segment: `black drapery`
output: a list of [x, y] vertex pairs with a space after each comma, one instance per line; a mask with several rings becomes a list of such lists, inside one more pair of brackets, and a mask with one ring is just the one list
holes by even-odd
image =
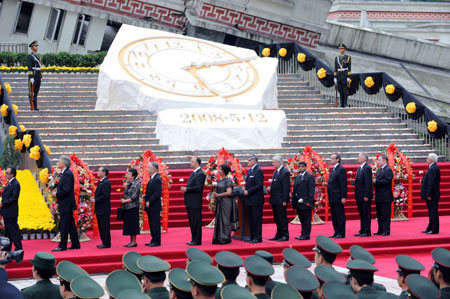
[[[370, 95], [373, 95], [378, 93], [382, 85], [383, 79], [383, 73], [361, 73], [360, 76], [360, 83], [366, 93]], [[366, 86], [365, 81], [367, 77], [372, 77], [375, 84], [371, 87]]]
[[438, 127], [437, 131], [435, 132], [431, 132], [427, 130], [430, 136], [431, 137], [435, 139], [440, 139], [444, 137], [445, 135], [450, 133], [448, 127], [447, 123], [445, 122], [429, 109], [425, 107], [424, 113], [425, 125], [428, 126], [428, 122], [433, 120], [437, 123]]
[[[316, 75], [321, 84], [325, 86], [326, 87], [330, 87], [334, 86], [334, 73], [332, 69], [320, 60], [316, 58], [315, 63], [315, 67]], [[317, 72], [322, 68], [326, 70], [326, 76], [323, 78], [322, 79], [317, 76]]]
[[[402, 86], [389, 75], [386, 73], [382, 73], [382, 78], [383, 88], [385, 92], [386, 97], [391, 101], [393, 102], [397, 101], [401, 96], [402, 98], [402, 93], [404, 89]], [[394, 85], [395, 89], [394, 93], [392, 94], [387, 93], [386, 90], [386, 86], [388, 85], [390, 84]]]
[[416, 120], [420, 118], [423, 114], [425, 109], [425, 106], [417, 99], [406, 90], [404, 89], [402, 93], [402, 101], [406, 111], [406, 107], [409, 103], [414, 102], [416, 106], [416, 110], [414, 113], [410, 113], [406, 112], [411, 119]]
[[[305, 71], [309, 71], [313, 69], [315, 64], [315, 60], [316, 60], [315, 56], [306, 49], [303, 47], [297, 44], [295, 44], [294, 49], [294, 56], [297, 61], [298, 62], [300, 67]], [[306, 55], [305, 61], [303, 63], [298, 61], [297, 58], [299, 53], [302, 53]]]
[[[276, 52], [277, 57], [283, 60], [289, 60], [292, 56], [294, 52], [294, 44], [292, 43], [280, 43], [275, 45], [277, 45], [277, 54]], [[281, 49], [284, 48], [287, 50], [287, 54], [284, 57], [279, 54], [280, 49]]]

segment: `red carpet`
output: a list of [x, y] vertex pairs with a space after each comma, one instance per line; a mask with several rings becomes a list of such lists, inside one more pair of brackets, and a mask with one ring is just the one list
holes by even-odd
[[[404, 253], [412, 256], [423, 262], [428, 271], [431, 265], [430, 253], [434, 247], [445, 247], [450, 248], [450, 233], [447, 229], [450, 224], [450, 216], [441, 216], [441, 233], [437, 235], [425, 235], [420, 233], [427, 225], [427, 218], [413, 218], [408, 221], [392, 222], [391, 230], [392, 234], [388, 237], [374, 236], [370, 238], [358, 238], [353, 236], [359, 229], [359, 221], [347, 221], [347, 238], [337, 242], [344, 248], [344, 252], [337, 261], [336, 265], [345, 266], [348, 256], [348, 248], [354, 244], [358, 244], [370, 250], [378, 261], [376, 265], [380, 270], [375, 274], [392, 278], [396, 278], [394, 257], [398, 254]], [[251, 255], [258, 249], [264, 249], [273, 253], [277, 262], [282, 261], [281, 253], [284, 248], [290, 246], [295, 248], [312, 260], [315, 237], [320, 234], [328, 236], [332, 234], [331, 221], [321, 225], [314, 225], [312, 231], [312, 238], [308, 241], [300, 241], [293, 239], [300, 234], [300, 225], [290, 225], [290, 242], [269, 241], [268, 239], [274, 235], [276, 227], [272, 224], [266, 224], [263, 228], [263, 242], [258, 244], [251, 244], [235, 240], [229, 245], [211, 245], [213, 229], [203, 228], [203, 244], [200, 248], [206, 251], [213, 256], [220, 250], [231, 250], [244, 257]], [[102, 250], [95, 248], [100, 242], [98, 238], [82, 244], [82, 249], [55, 253], [57, 260], [69, 260], [75, 262], [90, 273], [105, 273], [121, 267], [122, 263], [121, 256], [129, 250], [121, 246], [128, 243], [128, 237], [121, 236], [121, 230], [113, 230], [112, 235], [112, 248]], [[138, 247], [132, 249], [144, 254], [150, 254], [158, 256], [170, 262], [173, 267], [184, 267], [186, 259], [185, 251], [188, 247], [185, 243], [190, 240], [190, 232], [188, 228], [170, 228], [168, 233], [162, 235], [162, 246], [154, 249], [143, 245], [149, 241], [149, 235], [138, 235]], [[58, 245], [48, 240], [28, 240], [23, 242], [25, 253], [25, 261], [21, 264], [11, 263], [6, 268], [11, 278], [20, 278], [31, 277], [31, 264], [27, 261], [38, 251], [49, 251]], [[377, 227], [376, 220], [372, 221], [372, 232], [376, 231]]]

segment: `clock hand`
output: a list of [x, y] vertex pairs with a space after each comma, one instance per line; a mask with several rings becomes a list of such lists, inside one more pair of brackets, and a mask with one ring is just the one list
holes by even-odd
[[220, 66], [239, 63], [245, 62], [256, 59], [258, 57], [254, 56], [250, 56], [252, 57], [248, 57], [236, 59], [232, 59], [216, 61], [194, 61], [189, 64], [189, 65], [182, 67], [183, 70], [187, 70], [188, 71], [193, 67], [200, 69], [215, 66]]

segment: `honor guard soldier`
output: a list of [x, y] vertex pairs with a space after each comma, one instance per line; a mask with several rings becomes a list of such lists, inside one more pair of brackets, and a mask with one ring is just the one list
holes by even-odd
[[343, 283], [336, 281], [329, 281], [324, 284], [323, 289], [323, 297], [320, 298], [329, 299], [340, 299], [344, 298], [349, 299], [356, 299], [358, 298], [352, 291], [348, 286]]
[[166, 278], [166, 271], [170, 269], [171, 265], [167, 262], [155, 256], [148, 255], [142, 257], [137, 260], [137, 265], [143, 272], [143, 280], [144, 292], [153, 299], [169, 299], [169, 294], [168, 290], [164, 286], [164, 282]]
[[36, 40], [29, 44], [29, 46], [31, 49], [32, 53], [28, 55], [27, 59], [29, 91], [30, 110], [39, 110], [37, 106], [37, 99], [40, 88], [42, 76], [41, 67], [42, 69], [42, 63], [41, 58], [39, 54], [37, 54], [38, 48], [38, 43]]
[[76, 298], [85, 299], [98, 299], [104, 295], [104, 291], [102, 287], [98, 283], [88, 276], [84, 275], [80, 275], [73, 279], [70, 284], [72, 291]]
[[412, 274], [407, 277], [408, 290], [409, 294], [408, 298], [415, 299], [428, 299], [449, 298], [442, 295], [436, 287], [434, 283], [427, 278], [418, 274]]
[[317, 279], [310, 271], [305, 268], [301, 266], [291, 266], [286, 272], [285, 277], [288, 284], [292, 286], [301, 294], [304, 299], [308, 299], [313, 298], [313, 294], [317, 289], [319, 287], [319, 283]]
[[434, 281], [436, 285], [438, 285], [440, 290], [442, 299], [446, 299], [450, 298], [450, 251], [446, 249], [442, 248], [437, 248], [432, 251], [432, 256], [435, 262], [432, 269], [432, 276]]
[[[108, 275], [106, 279], [105, 288], [111, 299], [118, 299], [118, 294], [125, 290], [135, 290], [142, 294], [142, 287], [140, 281], [136, 277], [136, 276], [129, 272], [125, 270], [115, 270]], [[129, 298], [134, 298], [132, 297], [126, 297]]]
[[350, 260], [346, 266], [349, 270], [348, 278], [349, 284], [353, 290], [357, 295], [359, 299], [366, 299], [377, 298], [385, 293], [385, 292], [375, 289], [372, 285], [374, 281], [374, 272], [379, 271], [376, 267], [369, 263], [361, 260]]
[[402, 291], [398, 298], [401, 299], [408, 299], [408, 286], [406, 282], [407, 276], [411, 274], [420, 274], [421, 271], [426, 269], [421, 263], [414, 259], [406, 255], [401, 255], [396, 256], [395, 260], [398, 265], [397, 273], [398, 273], [397, 281]]
[[136, 299], [151, 299], [149, 296], [143, 293], [142, 292], [142, 291], [134, 289], [128, 289], [121, 291], [116, 298], [119, 299], [131, 299], [129, 298]]
[[220, 296], [219, 298], [224, 299], [233, 299], [237, 298], [242, 299], [255, 299], [256, 297], [249, 292], [248, 289], [241, 287], [237, 285], [227, 285], [221, 289]]
[[169, 272], [168, 276], [170, 287], [170, 298], [183, 299], [192, 299], [191, 289], [191, 285], [189, 281], [189, 277], [184, 269], [174, 268]]
[[60, 283], [60, 293], [61, 297], [65, 299], [70, 298], [75, 298], [75, 294], [71, 288], [71, 283], [73, 279], [79, 276], [84, 276], [88, 277], [88, 273], [77, 265], [69, 261], [61, 261], [56, 268], [56, 272], [59, 277]]
[[220, 299], [221, 293], [221, 289], [228, 285], [237, 285], [236, 280], [240, 272], [240, 268], [243, 264], [243, 259], [235, 253], [228, 251], [221, 251], [216, 254], [215, 259], [218, 269], [222, 272], [225, 277], [225, 281], [219, 289], [217, 290], [215, 298]]
[[346, 282], [346, 278], [341, 274], [334, 269], [334, 268], [323, 265], [319, 265], [314, 269], [314, 273], [319, 283], [319, 287], [318, 287], [316, 292], [315, 293], [315, 298], [323, 298], [323, 288], [324, 284], [330, 281], [336, 281], [340, 283], [345, 284]]
[[351, 73], [351, 57], [345, 54], [346, 48], [345, 44], [339, 44], [339, 49], [340, 55], [335, 57], [335, 66], [334, 77], [335, 75], [334, 81], [338, 91], [339, 91], [340, 103], [340, 107], [347, 107], [348, 87], [349, 77]]
[[315, 255], [314, 260], [316, 265], [325, 265], [331, 267], [335, 260], [338, 254], [342, 253], [342, 247], [331, 239], [326, 237], [322, 235], [316, 236], [316, 246], [312, 249], [315, 251]]
[[[364, 248], [358, 245], [352, 245], [349, 250], [350, 254], [350, 260], [362, 260], [367, 262], [373, 265], [377, 262], [376, 261], [372, 254]], [[371, 285], [377, 290], [381, 291], [386, 292], [386, 288], [381, 284], [375, 282]]]
[[280, 283], [274, 289], [272, 293], [272, 297], [270, 298], [277, 298], [294, 299], [298, 298], [299, 299], [303, 299], [299, 292], [298, 292], [295, 288], [288, 284]]
[[41, 298], [50, 299], [61, 299], [59, 288], [59, 286], [52, 283], [50, 279], [56, 272], [56, 262], [55, 257], [51, 254], [44, 252], [37, 252], [34, 257], [35, 258], [29, 260], [33, 267], [33, 276], [37, 281], [35, 285], [22, 289], [22, 293], [25, 299], [37, 299]]
[[122, 258], [123, 264], [123, 268], [137, 277], [139, 281], [142, 281], [142, 276], [143, 272], [137, 265], [137, 263], [138, 259], [142, 257], [142, 255], [134, 251], [129, 251], [124, 254]]
[[269, 262], [272, 266], [274, 259], [273, 255], [269, 252], [264, 250], [257, 250], [254, 255], [262, 258]]
[[210, 264], [212, 264], [213, 260], [212, 257], [205, 252], [199, 249], [195, 248], [190, 248], [186, 250], [186, 254], [188, 259], [188, 263], [194, 260], [202, 260]]
[[218, 268], [214, 267], [209, 263], [205, 261], [201, 260], [194, 260], [188, 264], [186, 268], [187, 275], [190, 277], [192, 297], [195, 299], [200, 298], [205, 298], [211, 299], [215, 298], [215, 296], [217, 289], [217, 285], [222, 283], [225, 279], [223, 275]]
[[247, 272], [247, 277], [246, 279], [247, 285], [250, 291], [256, 298], [261, 299], [266, 299], [270, 298], [265, 292], [265, 287], [270, 278], [270, 276], [274, 274], [274, 269], [272, 265], [268, 261], [264, 259], [259, 256], [250, 256], [244, 261], [244, 266]]

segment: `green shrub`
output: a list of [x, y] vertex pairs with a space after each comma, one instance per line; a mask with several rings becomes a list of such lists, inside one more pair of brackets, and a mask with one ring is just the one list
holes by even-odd
[[17, 61], [17, 54], [12, 52], [8, 52], [7, 51], [0, 53], [0, 64], [3, 65], [10, 66], [14, 66]]

